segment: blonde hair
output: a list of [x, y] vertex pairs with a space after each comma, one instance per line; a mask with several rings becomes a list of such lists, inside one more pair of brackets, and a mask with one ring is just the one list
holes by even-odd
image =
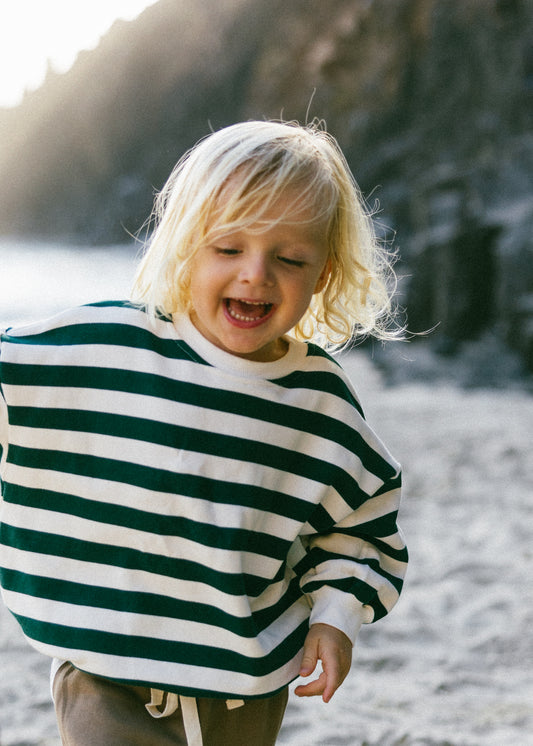
[[[380, 339], [398, 337], [401, 331], [395, 324], [390, 300], [395, 287], [390, 254], [377, 242], [372, 219], [338, 144], [317, 122], [304, 126], [289, 122], [251, 121], [229, 126], [206, 137], [180, 159], [156, 200], [150, 223], [156, 224], [148, 248], [138, 268], [132, 291], [132, 300], [145, 306], [148, 314], [169, 316], [190, 310], [189, 275], [191, 261], [197, 250], [218, 235], [240, 230], [259, 222], [286, 189], [295, 193], [298, 210], [312, 209], [317, 221], [324, 221], [327, 227], [330, 273], [322, 291], [313, 295], [310, 306], [293, 331], [295, 338], [318, 341], [330, 349], [346, 344], [356, 336], [370, 334]], [[291, 209], [279, 220], [290, 219]]]

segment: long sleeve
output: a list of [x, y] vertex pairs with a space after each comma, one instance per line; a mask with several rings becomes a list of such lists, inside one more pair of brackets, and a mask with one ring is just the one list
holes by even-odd
[[362, 623], [374, 622], [386, 615], [398, 601], [407, 567], [408, 555], [404, 539], [397, 523], [401, 491], [401, 468], [366, 421], [357, 397], [343, 370], [336, 366], [337, 383], [336, 396], [332, 397], [332, 381], [328, 382], [329, 392], [322, 397], [319, 407], [329, 415], [329, 435], [336, 440], [336, 448], [326, 455], [332, 465], [330, 486], [300, 532], [301, 551], [292, 565], [299, 579], [301, 589], [306, 595], [312, 608], [310, 623], [323, 622], [341, 629], [353, 642]]
[[[313, 605], [310, 623], [323, 622], [341, 629], [353, 642], [362, 623], [370, 623], [384, 617], [395, 604], [401, 591], [407, 563], [407, 552], [401, 532], [396, 523], [400, 494], [400, 473], [398, 472], [383, 484], [381, 488], [358, 507], [328, 527], [323, 525], [319, 533], [313, 533], [302, 536], [306, 554], [295, 569], [301, 576], [300, 587], [310, 598]], [[319, 514], [323, 521], [326, 513], [322, 505]]]

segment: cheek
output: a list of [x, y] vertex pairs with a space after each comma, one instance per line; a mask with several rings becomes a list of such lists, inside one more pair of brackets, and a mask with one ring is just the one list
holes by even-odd
[[206, 310], [217, 308], [223, 295], [224, 283], [220, 273], [211, 268], [203, 267], [198, 267], [191, 273], [190, 286], [190, 298], [192, 307], [198, 310], [203, 309]]
[[305, 292], [310, 302], [313, 295], [319, 293], [323, 290], [325, 283], [323, 274], [318, 275], [314, 274], [306, 283]]
[[205, 301], [209, 296], [208, 288], [205, 281], [202, 276], [202, 273], [197, 271], [193, 271], [190, 276], [189, 287], [189, 294], [190, 304], [195, 310], [199, 310], [205, 303]]
[[314, 278], [307, 282], [291, 294], [294, 301], [294, 313], [300, 317], [305, 313], [311, 303], [316, 282]]

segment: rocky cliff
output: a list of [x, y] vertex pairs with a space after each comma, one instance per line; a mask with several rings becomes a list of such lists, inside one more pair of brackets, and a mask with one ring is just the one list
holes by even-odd
[[161, 0], [132, 23], [116, 23], [95, 51], [83, 53], [65, 76], [50, 74], [41, 90], [28, 95], [18, 108], [0, 113], [0, 217], [4, 233], [24, 233], [110, 242], [138, 230], [150, 210], [154, 190], [160, 187], [180, 154], [210, 129], [249, 117], [324, 118], [344, 149], [363, 191], [382, 205], [381, 219], [401, 252], [401, 302], [408, 307], [410, 328], [418, 331], [439, 324], [433, 338], [443, 354], [489, 334], [512, 345], [533, 371], [533, 107], [533, 0], [212, 0]]

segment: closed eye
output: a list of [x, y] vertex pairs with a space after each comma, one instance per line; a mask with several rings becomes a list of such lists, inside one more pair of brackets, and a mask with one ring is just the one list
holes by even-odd
[[225, 256], [233, 256], [238, 254], [239, 250], [235, 248], [229, 247], [215, 247], [215, 249], [216, 253]]
[[293, 259], [288, 257], [280, 256], [279, 255], [279, 260], [285, 264], [296, 267], [303, 267], [305, 263], [304, 261]]

